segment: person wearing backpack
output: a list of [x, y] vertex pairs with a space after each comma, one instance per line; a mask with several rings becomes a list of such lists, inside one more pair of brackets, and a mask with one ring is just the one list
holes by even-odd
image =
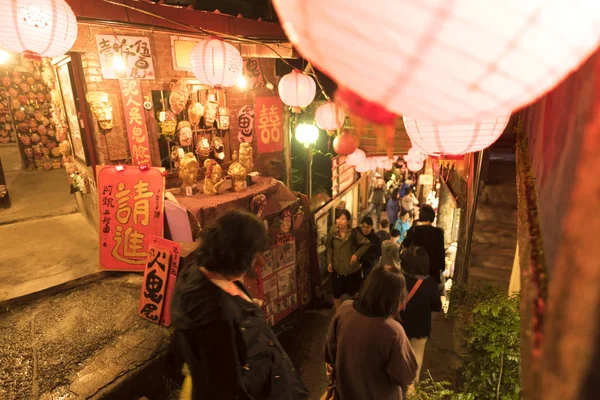
[[402, 269], [406, 282], [406, 286], [409, 293], [401, 308], [400, 315], [400, 321], [406, 333], [417, 359], [418, 369], [415, 382], [418, 383], [423, 362], [426, 343], [431, 333], [431, 325], [432, 312], [438, 312], [442, 310], [442, 304], [437, 284], [429, 275], [429, 258], [426, 250], [422, 247], [412, 245], [400, 255]]

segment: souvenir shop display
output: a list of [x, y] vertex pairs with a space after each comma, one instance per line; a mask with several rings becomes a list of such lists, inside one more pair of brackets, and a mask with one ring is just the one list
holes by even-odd
[[254, 168], [253, 161], [253, 151], [252, 146], [248, 143], [240, 143], [239, 152], [239, 161], [241, 165], [245, 168], [247, 173], [252, 172]]
[[207, 159], [204, 163], [205, 170], [204, 187], [204, 194], [210, 195], [214, 195], [219, 194], [217, 190], [219, 185], [222, 181], [222, 167], [215, 160], [211, 159]]
[[232, 181], [232, 185], [231, 187], [233, 192], [239, 192], [243, 191], [246, 187], [246, 180], [247, 170], [243, 166], [237, 159], [237, 152], [234, 155], [234, 160], [231, 164], [227, 172]]
[[199, 169], [199, 164], [196, 158], [192, 152], [187, 152], [181, 160], [179, 176], [182, 181], [181, 191], [185, 194], [190, 195], [196, 192], [196, 181]]
[[92, 113], [98, 122], [101, 129], [105, 131], [113, 129], [113, 118], [112, 113], [113, 109], [108, 94], [104, 92], [88, 92], [86, 95], [86, 99], [90, 106]]

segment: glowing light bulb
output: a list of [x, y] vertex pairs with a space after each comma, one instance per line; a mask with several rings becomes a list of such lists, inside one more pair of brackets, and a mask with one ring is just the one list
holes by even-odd
[[0, 64], [4, 64], [5, 63], [10, 59], [10, 55], [7, 51], [0, 49]]
[[307, 148], [318, 140], [319, 133], [319, 129], [315, 125], [303, 123], [304, 124], [299, 124], [296, 128], [296, 139], [301, 143]]
[[121, 55], [116, 54], [113, 58], [112, 65], [115, 71], [121, 72], [125, 70], [126, 68], [125, 62], [124, 61]]
[[266, 86], [269, 90], [273, 90], [274, 89], [274, 85], [270, 82], [269, 81], [266, 85]]
[[239, 87], [237, 88], [243, 89], [247, 88], [247, 82], [244, 76], [240, 76], [237, 80], [236, 85]]

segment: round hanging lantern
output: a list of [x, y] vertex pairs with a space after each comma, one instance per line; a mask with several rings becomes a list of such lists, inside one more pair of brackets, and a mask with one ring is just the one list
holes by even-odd
[[490, 146], [500, 137], [509, 121], [510, 115], [506, 115], [492, 119], [474, 123], [462, 124], [436, 124], [429, 121], [417, 120], [403, 115], [404, 125], [414, 147], [426, 154], [433, 155], [459, 155], [482, 150]]
[[337, 105], [331, 101], [328, 101], [317, 109], [315, 114], [315, 118], [317, 126], [321, 129], [327, 131], [328, 135], [331, 136], [334, 134], [334, 131], [342, 127], [345, 119], [345, 114], [342, 108]]
[[409, 150], [407, 155], [403, 157], [405, 161], [413, 161], [419, 163], [419, 162], [423, 162], [427, 159], [427, 155], [423, 153], [414, 147], [411, 147]]
[[423, 167], [423, 162], [413, 161], [412, 160], [407, 162], [407, 168], [411, 171], [416, 172], [420, 171]]
[[63, 0], [5, 0], [0, 2], [0, 47], [15, 53], [21, 53], [33, 57], [54, 57], [62, 55], [72, 47], [77, 36], [77, 23], [75, 15], [67, 3]]
[[295, 136], [297, 141], [303, 144], [307, 148], [311, 145], [317, 142], [319, 134], [319, 129], [315, 125], [303, 123], [304, 124], [300, 124], [296, 127]]
[[[418, 2], [406, 0], [367, 2], [352, 1], [350, 6], [340, 6], [341, 2], [326, 2], [319, 0], [274, 0], [274, 5], [286, 34], [301, 54], [333, 79], [366, 99], [385, 106], [389, 111], [438, 122], [464, 122], [493, 118], [507, 110], [516, 110], [530, 103], [553, 87], [587, 58], [600, 45], [600, 8], [595, 0], [558, 0], [536, 1], [513, 0], [495, 1], [467, 0], [451, 2]], [[362, 29], [347, 29], [358, 26]]]
[[316, 92], [316, 84], [312, 77], [294, 69], [292, 72], [283, 76], [278, 84], [278, 89], [279, 95], [283, 103], [291, 107], [293, 112], [299, 113], [301, 108], [309, 105], [314, 99]]
[[190, 60], [193, 74], [201, 83], [217, 87], [230, 87], [235, 85], [242, 74], [243, 66], [243, 61], [239, 51], [231, 44], [217, 38], [210, 38], [201, 41], [194, 47], [190, 55]]
[[357, 142], [354, 135], [344, 132], [339, 135], [334, 139], [333, 144], [334, 151], [339, 155], [348, 155], [353, 153], [357, 148]]
[[350, 166], [357, 166], [361, 164], [367, 157], [364, 151], [358, 148], [354, 151], [354, 152], [348, 155], [346, 161]]

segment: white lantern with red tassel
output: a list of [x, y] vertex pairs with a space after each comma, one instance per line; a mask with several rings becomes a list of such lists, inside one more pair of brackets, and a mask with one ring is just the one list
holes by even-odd
[[327, 131], [328, 136], [333, 136], [336, 130], [341, 128], [344, 124], [345, 116], [344, 110], [342, 108], [331, 101], [329, 101], [317, 108], [315, 115], [315, 119], [317, 126], [321, 129]]
[[296, 49], [322, 71], [363, 98], [381, 105], [395, 113], [440, 122], [467, 122], [487, 119], [527, 105], [552, 88], [594, 52], [600, 43], [600, 6], [597, 0], [471, 0], [451, 1], [378, 0], [370, 1], [274, 0], [274, 5], [284, 29]]
[[77, 23], [76, 18], [72, 10], [64, 0], [1, 0], [0, 5], [0, 47], [11, 52], [20, 53], [34, 58], [59, 56], [67, 52], [73, 45], [77, 36]]
[[190, 55], [190, 60], [193, 74], [200, 83], [217, 87], [230, 87], [235, 85], [242, 74], [243, 68], [243, 60], [238, 49], [231, 44], [224, 41], [218, 38], [214, 37], [199, 42], [193, 49]]
[[482, 150], [490, 146], [500, 137], [509, 121], [511, 115], [506, 115], [492, 119], [468, 124], [436, 124], [429, 121], [417, 120], [403, 115], [404, 125], [413, 145], [419, 150], [426, 154], [433, 155], [459, 155]]
[[292, 72], [283, 76], [278, 84], [278, 89], [279, 95], [283, 103], [291, 107], [294, 113], [299, 113], [303, 107], [308, 106], [314, 99], [316, 92], [316, 84], [313, 78], [308, 75], [303, 73], [298, 70], [293, 70]]

